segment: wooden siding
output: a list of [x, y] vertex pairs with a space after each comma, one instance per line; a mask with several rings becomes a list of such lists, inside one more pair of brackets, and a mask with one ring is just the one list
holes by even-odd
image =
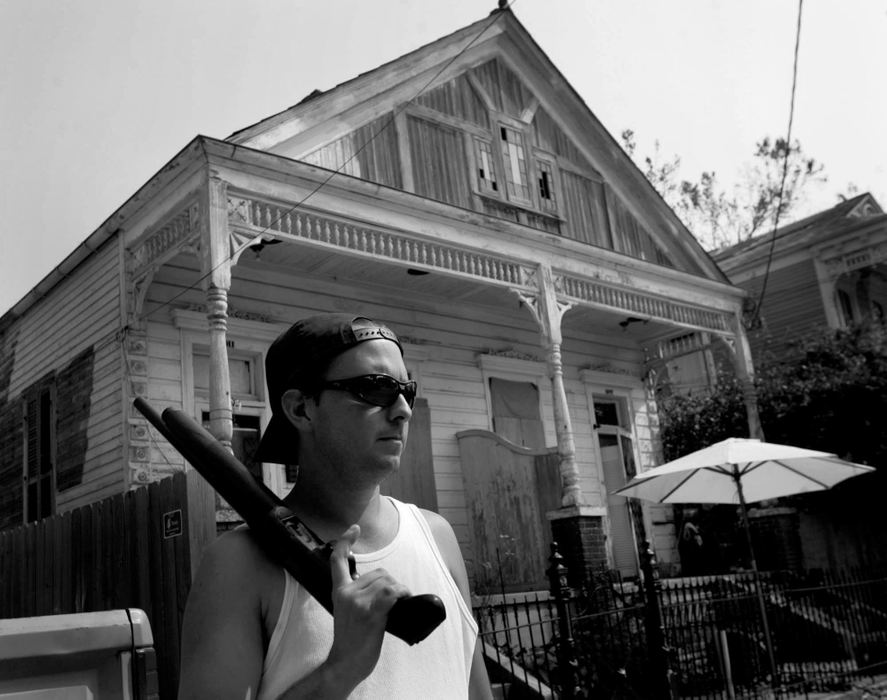
[[609, 187], [606, 187], [606, 199], [609, 212], [609, 219], [613, 236], [613, 249], [635, 258], [670, 267], [675, 267], [668, 254], [658, 246], [650, 235]]
[[461, 75], [418, 96], [415, 101], [418, 104], [433, 110], [478, 126], [484, 129], [490, 129], [490, 122], [486, 107], [465, 75]]
[[335, 171], [350, 175], [395, 188], [403, 188], [397, 146], [397, 139], [393, 113], [388, 113], [333, 142], [314, 151], [302, 159], [305, 161]]
[[564, 190], [562, 200], [564, 204], [564, 214], [567, 221], [567, 236], [582, 242], [607, 248], [613, 248], [613, 244], [607, 211], [604, 184], [589, 179], [578, 174], [563, 169], [561, 176]]
[[544, 108], [539, 107], [536, 111], [532, 125], [534, 142], [537, 147], [565, 159], [575, 166], [585, 171], [593, 174], [600, 179], [601, 175], [594, 170], [572, 141], [564, 133]]
[[94, 354], [88, 415], [82, 416], [87, 442], [84, 461], [88, 466], [78, 484], [57, 494], [56, 507], [59, 512], [118, 493], [124, 489], [124, 473], [122, 469], [124, 425], [120, 419], [121, 402], [120, 383], [122, 371], [119, 332], [121, 328], [121, 286], [117, 243], [115, 239], [105, 245], [18, 320], [18, 335], [9, 383], [9, 398], [18, 396], [47, 373], [60, 371], [79, 353], [91, 348]]
[[[505, 353], [538, 358], [541, 375], [547, 375], [538, 330], [528, 313], [455, 304], [450, 301], [403, 294], [395, 306], [392, 291], [341, 285], [323, 277], [294, 277], [277, 270], [237, 266], [228, 305], [239, 313], [264, 315], [276, 323], [287, 323], [316, 312], [349, 310], [389, 323], [420, 359], [413, 362], [420, 384], [420, 395], [428, 401], [431, 418], [431, 442], [438, 509], [453, 525], [465, 555], [470, 562], [468, 511], [456, 433], [471, 429], [490, 429], [483, 375], [478, 358], [483, 353]], [[639, 378], [642, 373], [642, 351], [619, 336], [597, 336], [590, 331], [566, 333], [563, 349], [568, 404], [573, 425], [581, 487], [589, 505], [604, 507], [606, 500], [596, 456], [596, 439], [589, 409], [587, 388], [578, 375], [581, 368], [607, 366], [622, 383], [625, 373]], [[151, 316], [148, 327], [149, 399], [159, 404], [182, 405], [181, 334], [171, 325], [168, 307]], [[175, 304], [194, 308], [204, 303], [203, 291], [185, 289], [199, 278], [195, 263], [184, 257], [160, 271], [150, 291], [147, 308], [159, 309], [158, 303], [181, 294]], [[636, 419], [641, 468], [651, 467], [653, 451], [646, 400], [642, 395], [631, 405]], [[543, 382], [539, 388], [547, 446], [556, 445], [550, 382]], [[165, 450], [154, 458], [162, 463], [181, 464], [181, 459]], [[603, 392], [606, 383], [595, 389]]]
[[[771, 271], [767, 283], [766, 294], [761, 311], [764, 329], [750, 334], [749, 338], [755, 357], [764, 351], [780, 353], [785, 352], [789, 343], [818, 328], [824, 327], [827, 322], [813, 260], [804, 260], [797, 263]], [[739, 285], [750, 291], [750, 298], [757, 302], [763, 282], [762, 276], [747, 281]]]
[[525, 110], [530, 107], [534, 100], [534, 96], [517, 75], [498, 59], [494, 59], [472, 69], [472, 74], [485, 91], [493, 103], [495, 109], [515, 118], [520, 118]]
[[410, 152], [413, 169], [413, 179], [416, 193], [429, 198], [467, 208], [471, 206], [471, 199], [468, 186], [468, 168], [464, 148], [463, 136], [456, 130], [422, 119], [410, 116], [407, 120], [409, 132]]

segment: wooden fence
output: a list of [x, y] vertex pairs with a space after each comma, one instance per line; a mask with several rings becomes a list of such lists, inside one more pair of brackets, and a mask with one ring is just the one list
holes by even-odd
[[0, 533], [0, 619], [140, 607], [147, 613], [154, 636], [161, 698], [175, 698], [178, 680], [180, 627], [186, 598], [202, 550], [215, 535], [214, 496], [196, 472], [180, 473], [156, 483], [43, 520]]

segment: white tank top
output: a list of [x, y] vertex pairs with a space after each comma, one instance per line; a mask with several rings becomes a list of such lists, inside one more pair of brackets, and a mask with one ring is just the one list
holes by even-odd
[[[390, 544], [374, 553], [354, 554], [359, 572], [383, 567], [397, 580], [405, 584], [413, 594], [433, 593], [442, 598], [446, 611], [446, 620], [423, 641], [411, 646], [390, 634], [385, 634], [380, 659], [372, 674], [353, 690], [350, 698], [375, 700], [390, 699], [456, 700], [468, 698], [468, 684], [478, 627], [443, 559], [424, 517], [416, 507], [391, 499], [399, 514], [398, 532]], [[327, 657], [333, 641], [333, 618], [288, 572], [284, 572], [286, 582], [281, 612], [269, 643], [257, 700], [270, 700], [277, 697], [291, 685], [318, 667]]]

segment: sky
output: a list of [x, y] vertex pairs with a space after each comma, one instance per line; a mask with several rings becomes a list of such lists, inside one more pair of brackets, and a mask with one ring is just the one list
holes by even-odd
[[[496, 6], [496, 0], [15, 0], [0, 2], [0, 316], [17, 302], [198, 133], [219, 139], [295, 104], [314, 89], [325, 90], [484, 17]], [[750, 161], [755, 143], [765, 136], [784, 136], [788, 125], [798, 0], [513, 0], [513, 12], [602, 123], [616, 138], [627, 127], [635, 131], [639, 155], [680, 155], [683, 177], [697, 178], [703, 170], [715, 171], [724, 183], [732, 181]], [[829, 180], [811, 191], [798, 216], [832, 207], [851, 184], [887, 205], [887, 0], [808, 0], [803, 4], [793, 133], [806, 153], [822, 163]]]

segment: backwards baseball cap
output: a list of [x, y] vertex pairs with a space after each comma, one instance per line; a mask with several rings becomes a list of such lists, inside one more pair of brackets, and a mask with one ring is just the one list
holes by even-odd
[[274, 341], [267, 352], [265, 361], [266, 379], [272, 411], [272, 417], [255, 453], [256, 461], [290, 464], [295, 463], [298, 454], [299, 434], [283, 412], [281, 400], [284, 393], [292, 387], [310, 391], [319, 383], [332, 360], [345, 351], [365, 341], [377, 339], [385, 339], [394, 342], [403, 354], [403, 349], [395, 334], [387, 327], [370, 319], [346, 314], [321, 314], [298, 321]]

